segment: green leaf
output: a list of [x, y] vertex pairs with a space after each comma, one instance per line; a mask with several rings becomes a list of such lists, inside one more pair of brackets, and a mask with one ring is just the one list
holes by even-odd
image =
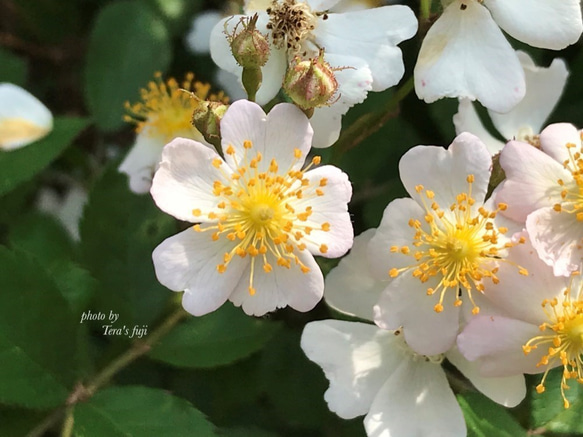
[[159, 13], [167, 23], [168, 30], [175, 36], [179, 36], [182, 38], [189, 29], [193, 20], [197, 13], [201, 10], [203, 3], [201, 0], [147, 0]]
[[526, 437], [526, 432], [506, 409], [500, 405], [493, 402], [480, 394], [468, 392], [462, 395], [458, 395], [457, 398], [463, 412], [468, 430], [468, 437], [489, 437], [493, 436], [500, 437]]
[[2, 407], [0, 410], [0, 435], [14, 437], [24, 437], [32, 430], [34, 426], [42, 420], [46, 415], [47, 413], [17, 408], [7, 407]]
[[253, 428], [240, 428], [220, 429], [220, 435], [226, 437], [277, 437], [277, 434], [264, 430], [255, 427]]
[[88, 305], [92, 298], [97, 287], [97, 282], [88, 271], [69, 261], [59, 261], [52, 264], [49, 271], [60, 291], [62, 296], [66, 299], [74, 315], [81, 315]]
[[168, 32], [162, 19], [156, 16], [146, 3], [138, 1], [119, 1], [110, 4], [101, 9], [90, 37], [85, 74], [86, 102], [99, 127], [106, 131], [118, 129], [123, 123], [124, 102], [136, 100], [139, 96], [139, 89], [146, 86], [153, 77], [154, 71], [164, 71], [171, 61], [171, 46]]
[[69, 391], [76, 379], [78, 358], [76, 348], [76, 341], [79, 321], [71, 312], [66, 302], [55, 284], [39, 264], [24, 253], [13, 253], [0, 246], [0, 291], [0, 363], [0, 402], [35, 408], [49, 408], [57, 406], [66, 400]]
[[95, 308], [91, 308], [92, 312], [100, 311], [108, 314], [112, 311], [120, 316], [113, 328], [122, 328], [125, 323], [131, 332], [134, 325], [152, 323], [165, 310], [165, 302], [174, 295], [171, 291], [159, 284], [155, 276], [151, 255], [154, 248], [166, 237], [176, 232], [174, 219], [158, 210], [150, 196], [137, 196], [129, 191], [127, 177], [117, 171], [116, 165], [112, 165], [102, 176], [91, 191], [80, 225], [81, 241], [80, 247], [83, 264], [99, 282], [96, 292]]
[[54, 120], [53, 131], [46, 137], [32, 144], [17, 150], [0, 152], [0, 195], [4, 194], [31, 178], [46, 167], [62, 153], [71, 143], [81, 130], [87, 126], [89, 120], [75, 117], [59, 117]]
[[200, 411], [184, 400], [173, 396], [165, 391], [137, 386], [126, 386], [109, 388], [99, 392], [88, 401], [77, 405], [74, 412], [74, 435], [81, 437], [128, 437], [132, 436], [147, 437], [179, 437], [183, 436], [212, 437], [216, 435], [215, 428]]
[[20, 57], [0, 47], [0, 82], [9, 82], [22, 87], [26, 83], [27, 70], [27, 66], [24, 60]]
[[[565, 393], [570, 403], [570, 408], [565, 409], [560, 389], [563, 369], [562, 367], [553, 370], [549, 373], [545, 382], [545, 390], [542, 394], [538, 394], [535, 390], [532, 391], [531, 400], [531, 412], [532, 426], [535, 428], [544, 428], [549, 431], [568, 434], [575, 433], [583, 433], [583, 423], [581, 420], [583, 413], [583, 386], [574, 380], [569, 381], [570, 389], [566, 390]], [[539, 383], [542, 375], [535, 375], [535, 385]]]
[[279, 324], [247, 316], [242, 310], [227, 303], [218, 310], [202, 317], [193, 318], [178, 326], [166, 336], [151, 350], [150, 357], [179, 367], [200, 368], [213, 367], [228, 364], [246, 357], [259, 350], [271, 339], [280, 328]]

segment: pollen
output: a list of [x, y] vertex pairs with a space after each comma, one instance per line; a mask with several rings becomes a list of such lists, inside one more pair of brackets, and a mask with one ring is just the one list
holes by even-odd
[[541, 334], [530, 339], [522, 348], [525, 355], [530, 354], [534, 349], [545, 348], [546, 352], [537, 363], [537, 367], [546, 367], [541, 381], [537, 388], [538, 394], [545, 391], [545, 383], [549, 370], [557, 366], [563, 366], [563, 370], [560, 389], [565, 409], [569, 408], [570, 404], [565, 395], [565, 390], [569, 389], [570, 379], [583, 385], [583, 300], [581, 282], [574, 292], [573, 288], [573, 276], [568, 287], [563, 291], [562, 302], [555, 298], [551, 300], [545, 299], [542, 303], [542, 308], [548, 320], [539, 326]]
[[163, 137], [166, 142], [179, 135], [187, 136], [202, 140], [202, 135], [192, 126], [191, 121], [194, 110], [206, 99], [213, 101], [221, 101], [225, 103], [228, 101], [223, 92], [210, 95], [210, 84], [194, 81], [193, 73], [188, 73], [181, 84], [172, 77], [164, 83], [161, 73], [156, 73], [153, 81], [149, 82], [147, 87], [140, 90], [141, 101], [133, 104], [126, 102], [125, 107], [127, 113], [124, 117], [124, 121], [135, 124], [137, 133], [144, 131], [149, 135]]
[[570, 214], [579, 222], [583, 221], [583, 156], [579, 147], [572, 143], [568, 143], [564, 145], [567, 150], [568, 158], [563, 162], [563, 166], [572, 174], [572, 180], [566, 181], [562, 179], [557, 180], [557, 190], [560, 194], [561, 202], [553, 205], [553, 210], [558, 213]]
[[274, 0], [271, 5], [267, 10], [270, 20], [266, 27], [271, 33], [274, 46], [278, 48], [285, 48], [293, 54], [299, 54], [302, 50], [303, 42], [311, 37], [312, 32], [316, 27], [318, 14], [313, 12], [308, 4], [304, 2], [296, 2], [296, 0], [284, 0], [282, 1]]
[[[217, 265], [217, 272], [224, 273], [235, 256], [249, 259], [250, 271], [248, 288], [250, 296], [262, 291], [254, 286], [254, 276], [263, 270], [262, 274], [271, 274], [275, 268], [298, 269], [298, 273], [307, 274], [311, 269], [300, 260], [299, 253], [306, 249], [308, 243], [319, 248], [320, 253], [325, 254], [329, 249], [313, 238], [331, 231], [331, 224], [314, 218], [314, 209], [312, 201], [322, 197], [315, 191], [320, 189], [319, 180], [311, 181], [305, 174], [319, 159], [312, 160], [303, 170], [297, 170], [303, 154], [294, 150], [294, 158], [287, 169], [281, 168], [276, 158], [262, 164], [262, 155], [255, 150], [252, 141], [246, 139], [242, 144], [242, 156], [238, 156], [232, 146], [227, 146], [226, 153], [232, 157], [233, 165], [231, 174], [227, 165], [215, 165], [215, 160], [222, 164], [218, 158], [210, 159], [210, 164], [215, 166], [222, 176], [221, 180], [215, 180], [209, 190], [209, 195], [217, 198], [217, 211], [192, 210], [195, 216], [205, 215], [215, 222], [198, 225], [197, 232], [209, 231], [210, 241], [227, 242], [227, 249], [222, 258], [223, 263]], [[302, 198], [301, 207], [297, 201]]]
[[[475, 180], [474, 175], [470, 174], [465, 178], [468, 185], [467, 192], [459, 193], [454, 203], [443, 208], [435, 201], [435, 193], [421, 185], [415, 187], [416, 192], [420, 194], [420, 202], [425, 211], [423, 220], [409, 219], [408, 225], [413, 231], [411, 245], [393, 246], [388, 250], [393, 253], [400, 253], [411, 258], [411, 264], [400, 268], [392, 268], [387, 272], [392, 279], [405, 272], [409, 272], [423, 284], [431, 280], [432, 286], [426, 288], [426, 295], [439, 295], [438, 301], [433, 307], [438, 314], [444, 310], [443, 302], [447, 293], [454, 293], [455, 297], [454, 306], [462, 306], [464, 292], [471, 305], [473, 314], [479, 314], [479, 307], [474, 303], [473, 293], [484, 291], [483, 281], [488, 280], [499, 283], [497, 262], [510, 262], [503, 259], [507, 248], [515, 245], [501, 236], [508, 231], [504, 228], [496, 228], [494, 221], [499, 211], [505, 209], [503, 205], [492, 211], [475, 206], [475, 200], [472, 196], [472, 186]], [[528, 275], [527, 269], [517, 266], [521, 274]]]
[[26, 119], [14, 117], [16, 118], [5, 118], [0, 120], [0, 149], [11, 143], [19, 141], [34, 141], [43, 137], [50, 131], [50, 128], [35, 124]]

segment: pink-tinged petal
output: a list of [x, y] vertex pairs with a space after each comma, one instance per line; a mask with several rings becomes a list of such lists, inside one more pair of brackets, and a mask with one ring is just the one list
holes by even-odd
[[152, 185], [152, 181], [153, 175], [161, 159], [162, 151], [164, 144], [164, 139], [159, 137], [149, 135], [147, 130], [138, 134], [135, 142], [132, 148], [126, 156], [120, 166], [118, 170], [128, 176], [131, 191], [138, 194], [143, 194], [149, 192]]
[[530, 236], [533, 245], [542, 261], [553, 268], [554, 274], [560, 276], [569, 276], [573, 272], [581, 269], [581, 265], [583, 258], [583, 227], [573, 214], [556, 212], [551, 206], [535, 211], [528, 216], [526, 222], [526, 228]]
[[403, 362], [382, 387], [376, 397], [364, 422], [368, 437], [421, 437], [466, 436], [466, 427], [462, 412], [452, 391], [443, 370], [439, 365], [421, 360], [415, 361]]
[[369, 65], [373, 80], [372, 91], [381, 91], [397, 84], [404, 74], [404, 68], [401, 51], [396, 45], [403, 41], [412, 37], [417, 32], [417, 21], [414, 14], [410, 8], [402, 5], [393, 5], [358, 11], [348, 12], [340, 14], [329, 14], [327, 20], [320, 20], [314, 33], [316, 42], [319, 46], [326, 48], [326, 53], [335, 54], [345, 54], [359, 57]]
[[579, 0], [562, 0], [558, 2], [554, 0], [484, 0], [485, 4], [491, 12], [498, 25], [511, 36], [534, 47], [559, 50], [577, 42], [582, 32], [583, 28], [581, 13], [581, 8]]
[[516, 375], [523, 373], [540, 373], [546, 368], [536, 366], [540, 359], [548, 350], [542, 346], [525, 355], [522, 348], [531, 338], [541, 335], [538, 326], [518, 320], [497, 316], [478, 316], [471, 320], [458, 337], [457, 342], [458, 347], [463, 356], [470, 361], [477, 361], [481, 375], [489, 377], [500, 377]]
[[444, 97], [457, 97], [480, 101], [485, 107], [500, 112], [507, 112], [523, 98], [525, 93], [524, 72], [512, 48], [486, 9], [479, 2], [454, 0], [429, 30], [423, 41], [414, 73], [415, 81], [415, 89], [418, 97], [430, 103]]
[[152, 256], [157, 278], [160, 283], [174, 291], [184, 291], [183, 300], [183, 308], [193, 315], [200, 316], [214, 311], [224, 303], [239, 281], [248, 260], [234, 257], [223, 274], [218, 274], [217, 265], [222, 264], [224, 254], [232, 249], [233, 243], [225, 239], [214, 242], [211, 238], [211, 232], [197, 232], [190, 228], [165, 240], [155, 249]]
[[547, 154], [552, 157], [561, 164], [570, 158], [566, 144], [570, 143], [574, 144], [579, 148], [581, 144], [581, 137], [579, 131], [572, 124], [566, 123], [557, 123], [547, 126], [540, 134], [540, 141], [542, 150]]
[[[507, 262], [500, 262], [497, 274], [500, 283], [495, 284], [488, 280], [483, 281], [485, 287], [484, 296], [498, 306], [514, 319], [521, 320], [536, 325], [540, 324], [544, 315], [541, 311], [541, 305], [544, 299], [550, 299], [561, 294], [568, 285], [568, 278], [554, 276], [552, 268], [541, 261], [531, 243], [527, 238], [525, 243], [516, 245], [508, 250]], [[528, 276], [520, 275], [518, 265], [528, 271]]]
[[[225, 160], [233, 168], [238, 168], [237, 163], [245, 162], [245, 156], [247, 152], [247, 161], [254, 157], [258, 152], [262, 154], [262, 159], [256, 168], [260, 173], [268, 170], [272, 159], [275, 158], [282, 173], [291, 168], [297, 169], [301, 167], [310, 149], [313, 131], [307, 118], [302, 111], [292, 104], [282, 103], [274, 106], [267, 116], [261, 107], [255, 103], [245, 100], [240, 100], [233, 103], [226, 112], [221, 122], [222, 148], [226, 152], [229, 146], [233, 146], [235, 151], [234, 155], [225, 154]], [[294, 158], [294, 149], [299, 149], [303, 156], [299, 159]], [[251, 141], [253, 147], [247, 151], [244, 147], [244, 141]]]
[[335, 320], [327, 320], [308, 323], [304, 329], [301, 341], [301, 346], [308, 358], [321, 366], [331, 384], [324, 396], [330, 410], [346, 420], [367, 413], [380, 388], [404, 359], [402, 350], [394, 344], [396, 339], [392, 332], [380, 330], [376, 326], [360, 323]]
[[212, 165], [214, 159], [219, 161], [224, 172], [230, 173], [228, 166], [222, 161], [215, 151], [204, 145], [195, 141], [183, 138], [177, 138], [165, 146], [162, 152], [162, 160], [152, 182], [151, 193], [158, 207], [167, 213], [181, 220], [193, 222], [211, 222], [216, 220], [207, 218], [210, 212], [219, 213], [223, 211], [216, 207], [220, 199], [213, 195], [213, 183], [218, 180], [226, 185], [228, 182], [220, 171]]
[[482, 393], [494, 401], [506, 407], [513, 407], [519, 404], [524, 398], [526, 394], [526, 386], [523, 374], [513, 376], [503, 377], [485, 377], [480, 374], [477, 363], [466, 360], [456, 348], [452, 348], [446, 355], [447, 359], [467, 378], [471, 381], [474, 386]]
[[573, 176], [559, 163], [544, 153], [529, 144], [515, 141], [511, 141], [503, 149], [500, 156], [500, 163], [506, 174], [506, 179], [496, 195], [496, 203], [507, 203], [508, 209], [502, 214], [518, 222], [524, 222], [528, 214], [539, 208], [553, 205], [561, 200], [560, 192], [562, 188], [557, 182], [558, 180], [569, 181]]
[[459, 329], [460, 308], [454, 306], [455, 294], [452, 290], [447, 292], [442, 303], [444, 310], [440, 313], [434, 312], [434, 307], [439, 301], [439, 295], [428, 296], [425, 289], [437, 286], [437, 281], [433, 278], [424, 283], [407, 272], [391, 281], [381, 295], [378, 303], [374, 308], [374, 319], [376, 324], [383, 329], [394, 329], [403, 328], [406, 342], [415, 352], [424, 355], [435, 355], [445, 352], [453, 346]]
[[475, 201], [476, 208], [482, 206], [487, 190], [491, 171], [492, 159], [483, 142], [477, 137], [469, 133], [462, 133], [456, 137], [447, 150], [442, 147], [432, 146], [417, 146], [409, 150], [401, 159], [399, 167], [402, 182], [410, 196], [420, 202], [420, 196], [414, 187], [421, 185], [427, 190], [432, 190], [435, 194], [435, 202], [447, 213], [450, 205], [456, 202], [456, 198], [459, 194], [468, 192], [469, 184], [466, 178], [470, 175], [474, 176], [471, 194]]
[[[310, 181], [310, 187], [306, 189], [303, 197], [290, 203], [298, 213], [312, 207], [312, 212], [305, 222], [297, 221], [295, 225], [304, 225], [313, 228], [310, 234], [303, 239], [309, 251], [313, 254], [331, 258], [335, 258], [343, 255], [351, 248], [353, 243], [354, 233], [348, 209], [348, 204], [352, 195], [352, 188], [347, 175], [336, 167], [328, 165], [319, 167], [305, 173], [305, 178]], [[326, 222], [329, 226], [329, 230], [325, 231], [321, 228]], [[320, 249], [321, 245], [327, 246], [327, 251], [323, 252]], [[325, 186], [320, 186], [321, 180], [325, 180]], [[316, 194], [316, 190], [321, 190], [322, 195]]]
[[484, 143], [490, 154], [494, 155], [500, 151], [505, 143], [497, 139], [488, 132], [483, 125], [477, 113], [471, 100], [467, 99], [460, 99], [458, 108], [458, 112], [454, 115], [453, 120], [455, 126], [456, 132], [458, 135], [464, 132], [468, 132], [475, 135]]
[[247, 263], [247, 268], [229, 299], [237, 306], [241, 306], [244, 312], [249, 315], [260, 316], [288, 305], [298, 311], [303, 312], [310, 311], [323, 297], [324, 283], [322, 272], [311, 254], [305, 250], [300, 252], [294, 252], [302, 263], [311, 270], [303, 274], [298, 265], [292, 262], [290, 269], [277, 265], [277, 260], [272, 256], [268, 254], [267, 259], [274, 269], [268, 273], [264, 272], [261, 259], [257, 258], [255, 262], [253, 284], [256, 291], [252, 296], [249, 292], [251, 269], [251, 263]]
[[367, 320], [373, 320], [373, 306], [377, 303], [382, 291], [386, 286], [386, 282], [375, 280], [371, 275], [367, 258], [367, 250], [368, 244], [376, 230], [370, 229], [354, 238], [354, 244], [348, 255], [341, 260], [337, 267], [330, 271], [325, 280], [324, 296], [327, 304], [337, 311]]
[[405, 255], [400, 252], [392, 253], [390, 249], [394, 246], [401, 247], [405, 246], [410, 247], [414, 241], [415, 229], [408, 225], [411, 219], [420, 221], [423, 225], [424, 210], [411, 198], [394, 199], [386, 208], [380, 224], [375, 234], [372, 238], [368, 246], [367, 259], [369, 263], [371, 273], [376, 280], [384, 281], [389, 279], [389, 271], [393, 268], [400, 268], [415, 264], [414, 259], [409, 255]]
[[562, 59], [554, 59], [549, 68], [537, 67], [526, 52], [517, 51], [517, 55], [524, 69], [526, 84], [526, 96], [512, 110], [506, 113], [497, 113], [493, 111], [488, 111], [494, 125], [501, 134], [508, 140], [516, 139], [520, 140], [526, 135], [535, 135], [540, 133], [544, 122], [548, 118], [558, 101], [562, 93], [569, 73], [565, 63]]

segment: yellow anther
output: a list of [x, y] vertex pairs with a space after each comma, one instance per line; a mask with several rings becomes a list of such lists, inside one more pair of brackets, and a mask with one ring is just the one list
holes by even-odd
[[243, 145], [244, 148], [247, 149], [251, 149], [252, 147], [252, 142], [248, 140], [244, 140]]

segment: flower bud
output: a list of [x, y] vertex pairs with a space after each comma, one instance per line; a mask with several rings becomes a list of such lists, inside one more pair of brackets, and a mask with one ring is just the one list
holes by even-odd
[[266, 36], [259, 32], [256, 28], [256, 24], [258, 17], [257, 13], [250, 18], [246, 17], [242, 18], [239, 24], [242, 24], [243, 30], [237, 33], [237, 25], [229, 39], [231, 50], [234, 57], [238, 64], [244, 68], [255, 69], [264, 66], [268, 59], [270, 54], [270, 48]]
[[220, 122], [228, 107], [226, 104], [216, 101], [201, 101], [195, 110], [192, 117], [192, 123], [203, 136], [207, 142], [218, 148], [220, 145]]
[[283, 85], [284, 90], [297, 106], [305, 110], [311, 110], [317, 107], [325, 106], [329, 105], [338, 88], [338, 83], [336, 79], [332, 68], [323, 58], [323, 51], [320, 51], [319, 56], [306, 60], [302, 60], [297, 55], [287, 71]]

